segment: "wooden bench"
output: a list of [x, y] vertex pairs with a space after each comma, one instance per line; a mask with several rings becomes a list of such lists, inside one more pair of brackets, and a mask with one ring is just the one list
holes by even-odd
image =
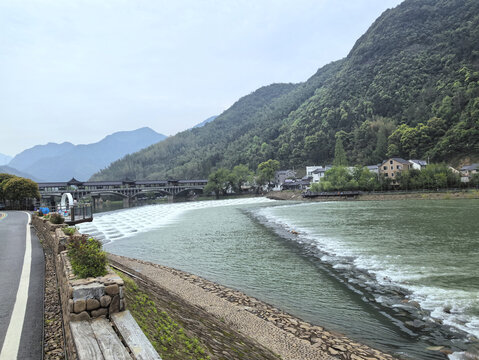
[[126, 344], [128, 346], [136, 360], [161, 360], [161, 358], [156, 351], [128, 310], [122, 312], [111, 314], [111, 320], [118, 330]]
[[70, 326], [76, 349], [79, 360], [132, 360], [132, 358], [119, 338], [113, 329], [109, 321], [103, 318], [100, 318], [89, 321], [70, 322]]

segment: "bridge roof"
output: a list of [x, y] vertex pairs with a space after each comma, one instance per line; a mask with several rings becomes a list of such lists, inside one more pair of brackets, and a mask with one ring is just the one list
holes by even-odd
[[123, 183], [123, 181], [91, 181], [89, 182], [84, 182], [83, 185], [86, 186], [99, 186], [116, 185], [122, 185]]
[[141, 185], [156, 184], [165, 184], [168, 182], [165, 180], [137, 180], [139, 181], [135, 181], [135, 184]]
[[177, 182], [182, 183], [195, 183], [202, 182], [207, 183], [207, 180], [201, 179], [194, 179], [192, 180], [180, 180]]
[[37, 183], [39, 187], [58, 187], [67, 186], [67, 182], [39, 182]]
[[[49, 187], [66, 187], [74, 184], [82, 186], [120, 186], [125, 184], [125, 181], [93, 181], [81, 182], [73, 179], [68, 182], [39, 182], [38, 185], [40, 188]], [[161, 180], [139, 180], [128, 182], [128, 184], [135, 185], [166, 185], [167, 183], [173, 181]], [[201, 183], [206, 184], [208, 180], [202, 179], [194, 179], [192, 180], [175, 180], [174, 182], [181, 184], [197, 183]]]
[[84, 183], [80, 181], [79, 181], [73, 177], [71, 177], [73, 178], [66, 183], [69, 185], [81, 185]]

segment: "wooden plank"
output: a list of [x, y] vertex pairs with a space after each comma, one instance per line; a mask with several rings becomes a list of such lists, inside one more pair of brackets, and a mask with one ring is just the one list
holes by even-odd
[[132, 359], [125, 347], [113, 329], [109, 321], [103, 318], [99, 318], [91, 321], [91, 327], [95, 335], [105, 360], [132, 360]]
[[78, 357], [79, 360], [104, 360], [103, 356], [92, 328], [89, 321], [78, 321], [76, 322], [70, 322], [70, 326], [72, 334], [76, 348]]
[[128, 310], [121, 312], [112, 314], [111, 319], [119, 331], [121, 335], [137, 360], [161, 360], [161, 358], [145, 335]]

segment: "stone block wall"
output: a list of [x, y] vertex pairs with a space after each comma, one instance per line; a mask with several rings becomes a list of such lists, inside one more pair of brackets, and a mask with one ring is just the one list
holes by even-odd
[[71, 321], [87, 320], [92, 318], [103, 317], [109, 318], [110, 314], [125, 310], [124, 288], [124, 284], [122, 279], [117, 274], [110, 270], [106, 275], [102, 277], [82, 279], [77, 279], [73, 273], [66, 251], [59, 253], [59, 259], [62, 265], [66, 281], [61, 286], [61, 292], [67, 301], [67, 315]]
[[[66, 224], [53, 224], [41, 217], [33, 216], [32, 223], [39, 237], [47, 250], [53, 253], [55, 260], [55, 265], [62, 309], [63, 323], [65, 338], [65, 347], [68, 359], [77, 359], [76, 351], [69, 324], [73, 321], [87, 320], [91, 318], [102, 317], [109, 318], [110, 314], [124, 310], [126, 306], [124, 295], [123, 280], [110, 269], [107, 275], [98, 278], [78, 279], [74, 275], [65, 249], [69, 237], [61, 230]], [[88, 237], [77, 233], [72, 236]]]
[[68, 226], [64, 224], [53, 224], [47, 220], [42, 217], [34, 216], [32, 218], [32, 223], [35, 228], [37, 233], [40, 237], [46, 246], [51, 250], [53, 254], [58, 254], [60, 250], [65, 250], [66, 242], [68, 237], [64, 234], [61, 228]]

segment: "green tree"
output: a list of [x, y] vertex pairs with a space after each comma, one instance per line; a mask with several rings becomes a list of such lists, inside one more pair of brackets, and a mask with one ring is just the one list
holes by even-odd
[[476, 174], [472, 174], [469, 184], [470, 186], [475, 187], [479, 187], [479, 173], [474, 173]]
[[352, 174], [350, 173], [348, 168], [343, 166], [334, 166], [326, 172], [324, 179], [320, 183], [323, 191], [327, 191], [326, 187], [330, 187], [330, 190], [350, 190], [350, 186], [354, 186], [355, 185], [352, 180], [357, 183], [353, 178]]
[[356, 181], [358, 189], [362, 190], [371, 191], [379, 189], [379, 184], [378, 177], [376, 173], [372, 172], [366, 167], [356, 166], [353, 170], [352, 174], [354, 181]]
[[263, 162], [258, 165], [257, 174], [257, 182], [261, 185], [268, 183], [269, 186], [271, 186], [271, 182], [274, 178], [275, 174], [279, 169], [280, 164], [279, 161], [270, 159], [264, 162]]
[[407, 171], [404, 171], [398, 174], [397, 180], [401, 189], [407, 190], [422, 189], [437, 189], [452, 188], [460, 186], [460, 178], [459, 174], [455, 174], [446, 164], [429, 164], [426, 168], [419, 170], [412, 169]]
[[323, 131], [319, 131], [312, 135], [305, 137], [304, 142], [304, 148], [308, 155], [308, 159], [313, 163], [319, 163], [323, 161], [327, 158], [328, 154], [328, 140], [326, 135]]
[[375, 148], [372, 155], [374, 163], [375, 162], [381, 162], [384, 158], [386, 154], [388, 149], [387, 146], [387, 142], [386, 129], [382, 128], [378, 130], [376, 146]]
[[241, 164], [234, 167], [231, 173], [231, 176], [234, 190], [238, 192], [239, 192], [243, 191], [241, 189], [244, 184], [248, 182], [251, 182], [253, 178], [253, 173], [246, 165], [242, 164]]
[[420, 171], [415, 169], [412, 169], [407, 171], [403, 171], [397, 174], [397, 178], [396, 179], [399, 185], [400, 189], [405, 190], [411, 190], [418, 189], [422, 187], [422, 183], [420, 179]]
[[341, 136], [336, 136], [336, 141], [334, 157], [333, 165], [339, 167], [343, 166], [347, 166], [348, 164], [345, 150], [344, 149]]
[[231, 174], [229, 170], [224, 168], [220, 168], [209, 175], [207, 186], [204, 187], [203, 192], [207, 194], [214, 192], [217, 199], [219, 198], [220, 193], [226, 195], [227, 191], [230, 186], [231, 182]]
[[5, 194], [5, 198], [19, 205], [24, 204], [26, 200], [33, 199], [40, 199], [40, 195], [39, 191], [38, 184], [33, 181], [29, 179], [18, 177], [13, 177], [6, 181], [3, 187]]
[[8, 180], [17, 176], [5, 173], [0, 173], [0, 200], [2, 200], [2, 202], [5, 202], [6, 198], [6, 194], [4, 190], [4, 188]]

